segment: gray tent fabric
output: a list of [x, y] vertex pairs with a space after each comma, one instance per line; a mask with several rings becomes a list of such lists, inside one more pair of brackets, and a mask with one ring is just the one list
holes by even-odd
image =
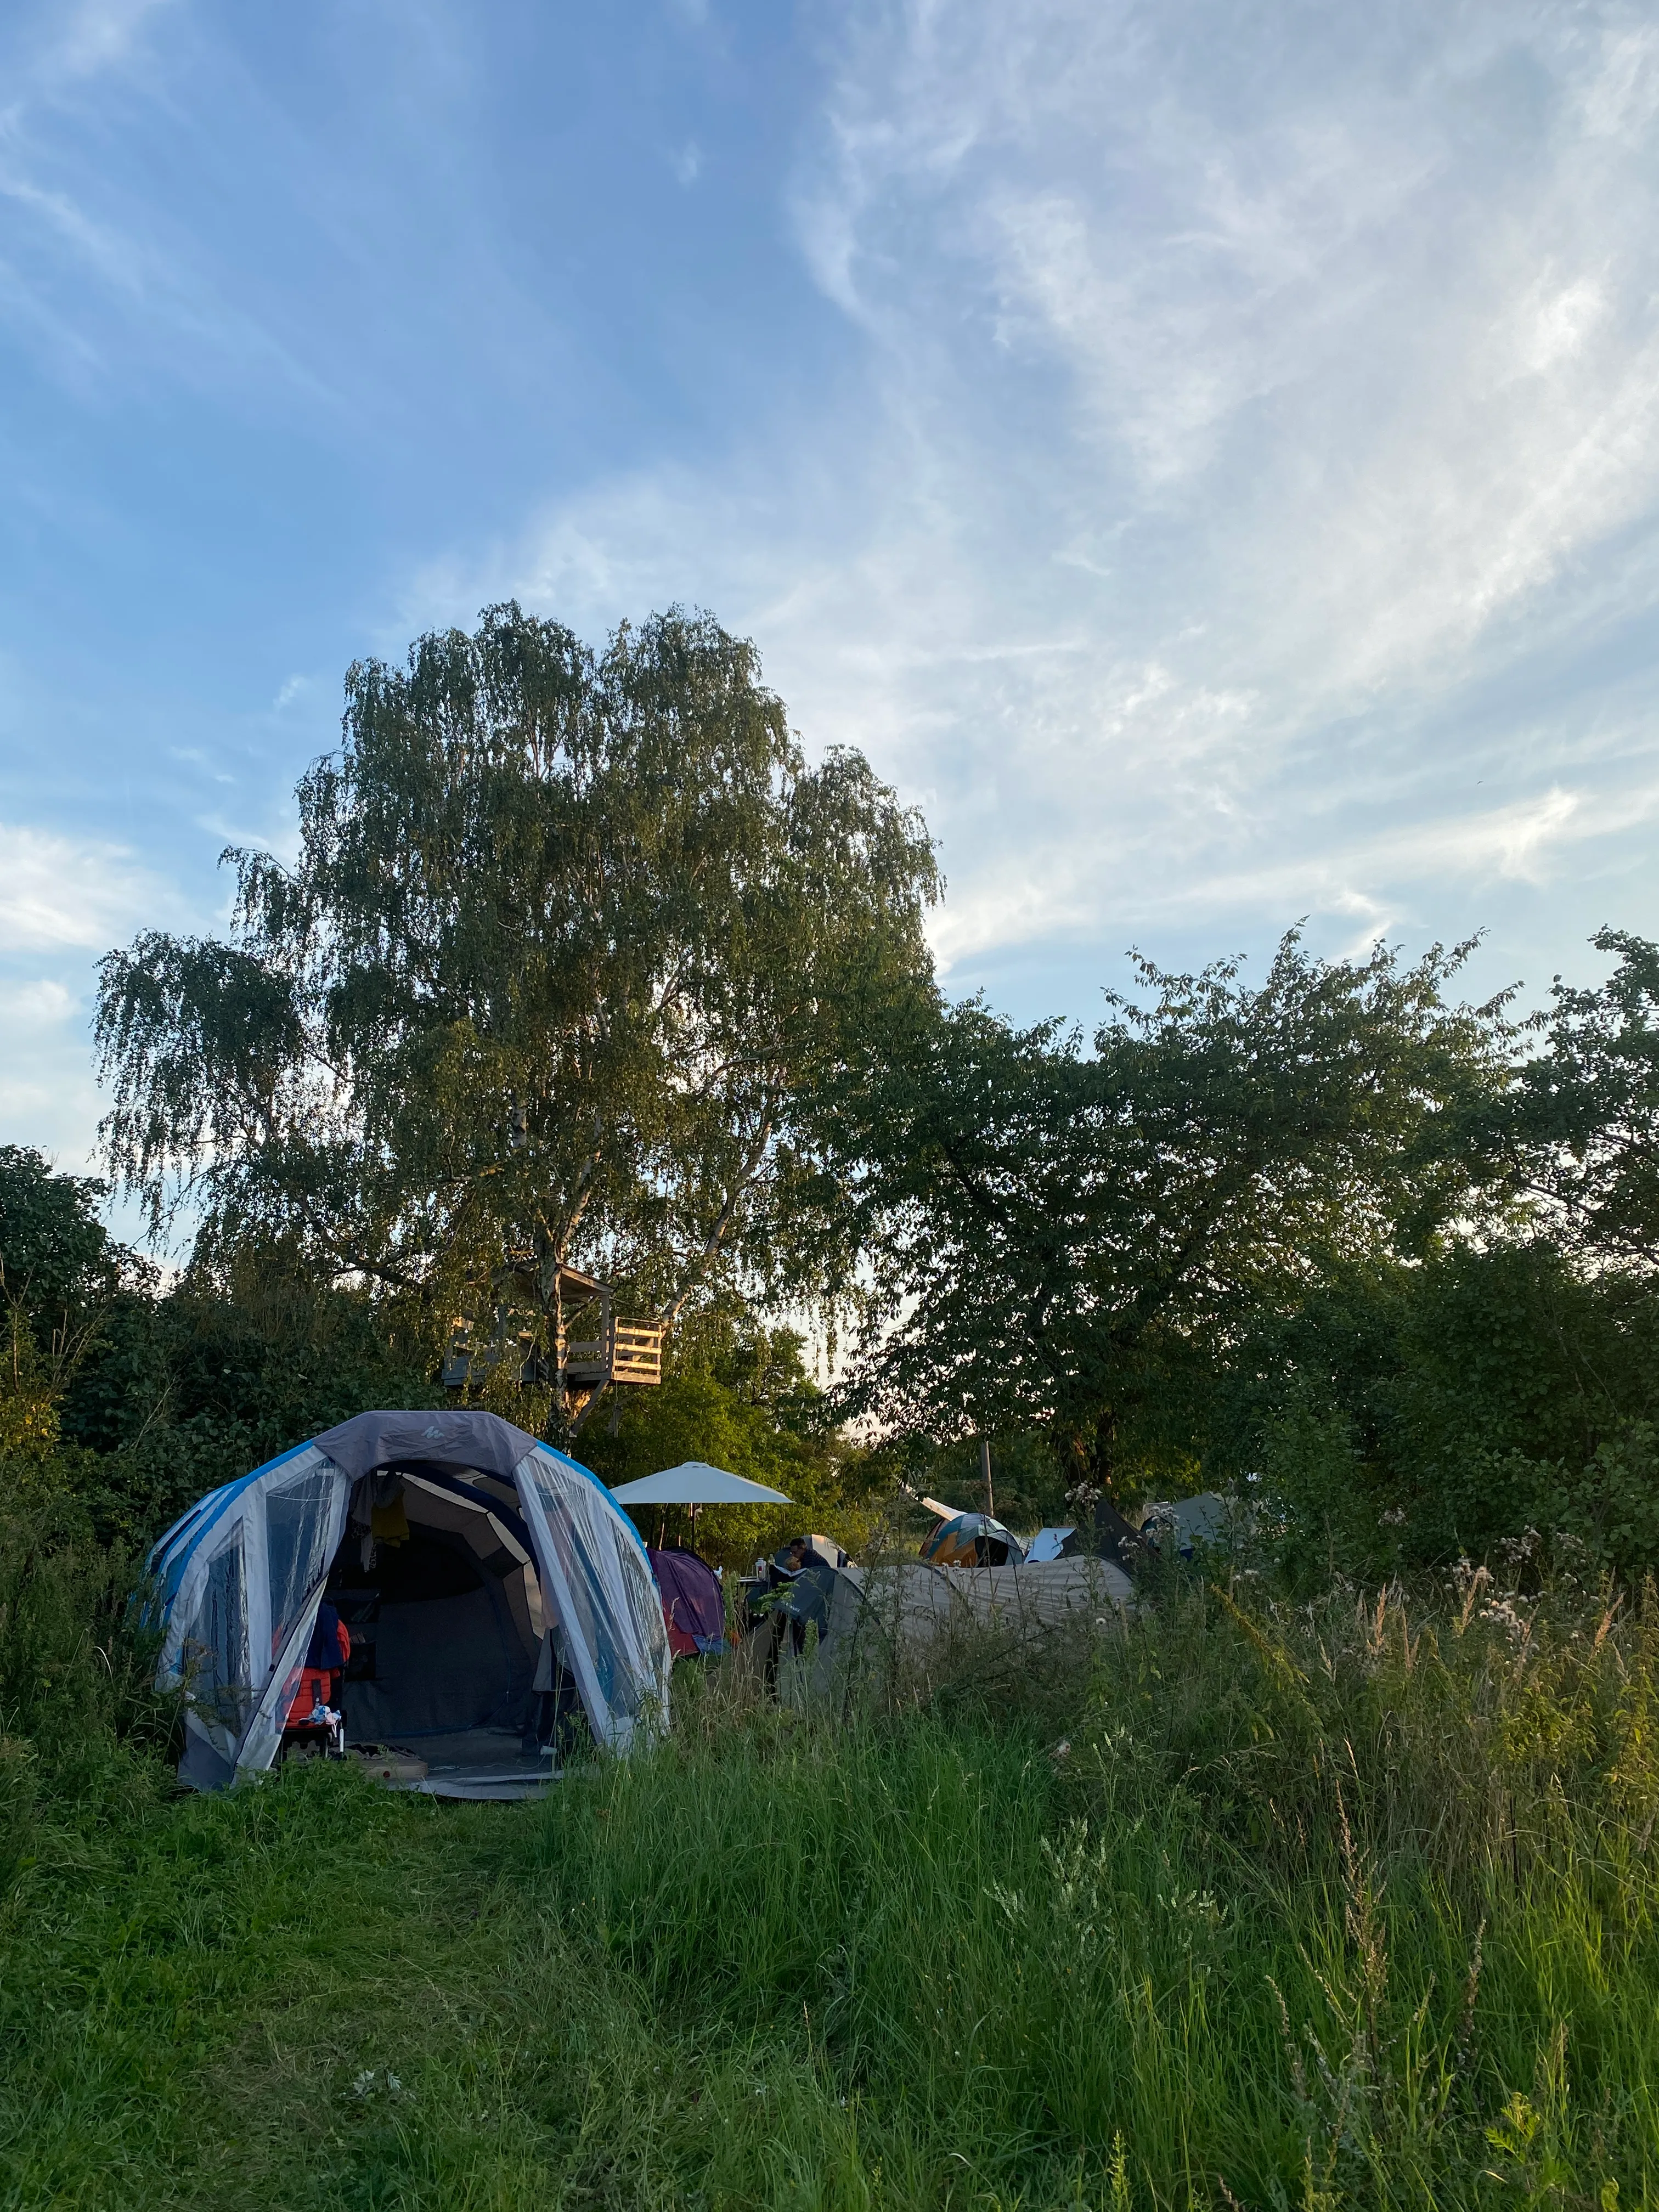
[[889, 1561], [866, 1571], [850, 1565], [834, 1575], [817, 1650], [799, 1661], [779, 1662], [779, 1690], [787, 1703], [844, 1698], [854, 1680], [863, 1674], [925, 1678], [934, 1658], [957, 1632], [994, 1626], [1014, 1642], [1038, 1651], [1047, 1636], [1094, 1630], [1134, 1607], [1133, 1587], [1128, 1577], [1105, 1559], [1081, 1556], [1042, 1563], [993, 1567], [938, 1568], [919, 1560]]
[[1196, 1543], [1220, 1547], [1234, 1541], [1244, 1533], [1248, 1515], [1237, 1501], [1214, 1492], [1205, 1492], [1175, 1501], [1155, 1501], [1146, 1505], [1141, 1516], [1141, 1533], [1158, 1549], [1170, 1549], [1191, 1559]]
[[[354, 1632], [345, 1683], [348, 1732], [356, 1739], [494, 1733], [516, 1745], [534, 1729], [533, 1675], [544, 1632], [556, 1626], [596, 1741], [619, 1752], [667, 1727], [670, 1654], [654, 1579], [636, 1531], [591, 1471], [490, 1413], [392, 1411], [362, 1414], [208, 1495], [170, 1528], [149, 1554], [162, 1638], [157, 1682], [185, 1692], [183, 1777], [209, 1788], [276, 1759], [325, 1589]], [[400, 1494], [409, 1528], [402, 1539], [374, 1532], [372, 1509]]]
[[470, 1470], [511, 1480], [526, 1455], [535, 1449], [538, 1439], [491, 1413], [470, 1410], [422, 1412], [373, 1412], [362, 1413], [318, 1436], [313, 1442], [343, 1473], [354, 1478], [386, 1468], [433, 1468], [459, 1473]]

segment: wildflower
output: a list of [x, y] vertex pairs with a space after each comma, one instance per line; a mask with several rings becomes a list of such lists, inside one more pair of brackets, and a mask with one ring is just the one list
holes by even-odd
[[1530, 1632], [1532, 1623], [1519, 1604], [1512, 1598], [1490, 1600], [1480, 1608], [1479, 1618], [1489, 1626], [1501, 1629], [1517, 1644], [1525, 1642]]
[[1510, 1563], [1519, 1565], [1529, 1559], [1540, 1548], [1541, 1540], [1539, 1531], [1528, 1525], [1518, 1537], [1506, 1538], [1501, 1540], [1498, 1548], [1503, 1557]]

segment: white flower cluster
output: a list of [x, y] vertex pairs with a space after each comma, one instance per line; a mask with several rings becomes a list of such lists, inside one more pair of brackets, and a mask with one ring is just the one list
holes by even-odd
[[1531, 1632], [1532, 1621], [1522, 1603], [1512, 1597], [1491, 1599], [1480, 1607], [1479, 1618], [1488, 1626], [1501, 1628], [1517, 1646], [1525, 1643]]

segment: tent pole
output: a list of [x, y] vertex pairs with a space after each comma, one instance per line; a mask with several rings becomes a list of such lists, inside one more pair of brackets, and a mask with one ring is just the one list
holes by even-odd
[[988, 1517], [994, 1517], [994, 1510], [990, 1444], [988, 1437], [982, 1435], [980, 1439], [979, 1448], [981, 1469], [985, 1495], [985, 1510]]

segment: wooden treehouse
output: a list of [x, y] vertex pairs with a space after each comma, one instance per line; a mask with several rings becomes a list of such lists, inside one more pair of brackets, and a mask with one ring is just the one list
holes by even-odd
[[[495, 1334], [486, 1345], [474, 1346], [470, 1322], [457, 1318], [441, 1378], [446, 1387], [458, 1390], [481, 1381], [499, 1364], [516, 1362], [521, 1386], [552, 1383], [556, 1401], [579, 1426], [605, 1389], [659, 1384], [665, 1323], [619, 1318], [613, 1310], [613, 1286], [563, 1264], [558, 1273], [554, 1358], [536, 1351], [533, 1329], [510, 1330], [507, 1308], [498, 1307]], [[567, 1315], [597, 1328], [597, 1334], [576, 1337], [567, 1326]], [[613, 1397], [613, 1426], [620, 1403]]]

